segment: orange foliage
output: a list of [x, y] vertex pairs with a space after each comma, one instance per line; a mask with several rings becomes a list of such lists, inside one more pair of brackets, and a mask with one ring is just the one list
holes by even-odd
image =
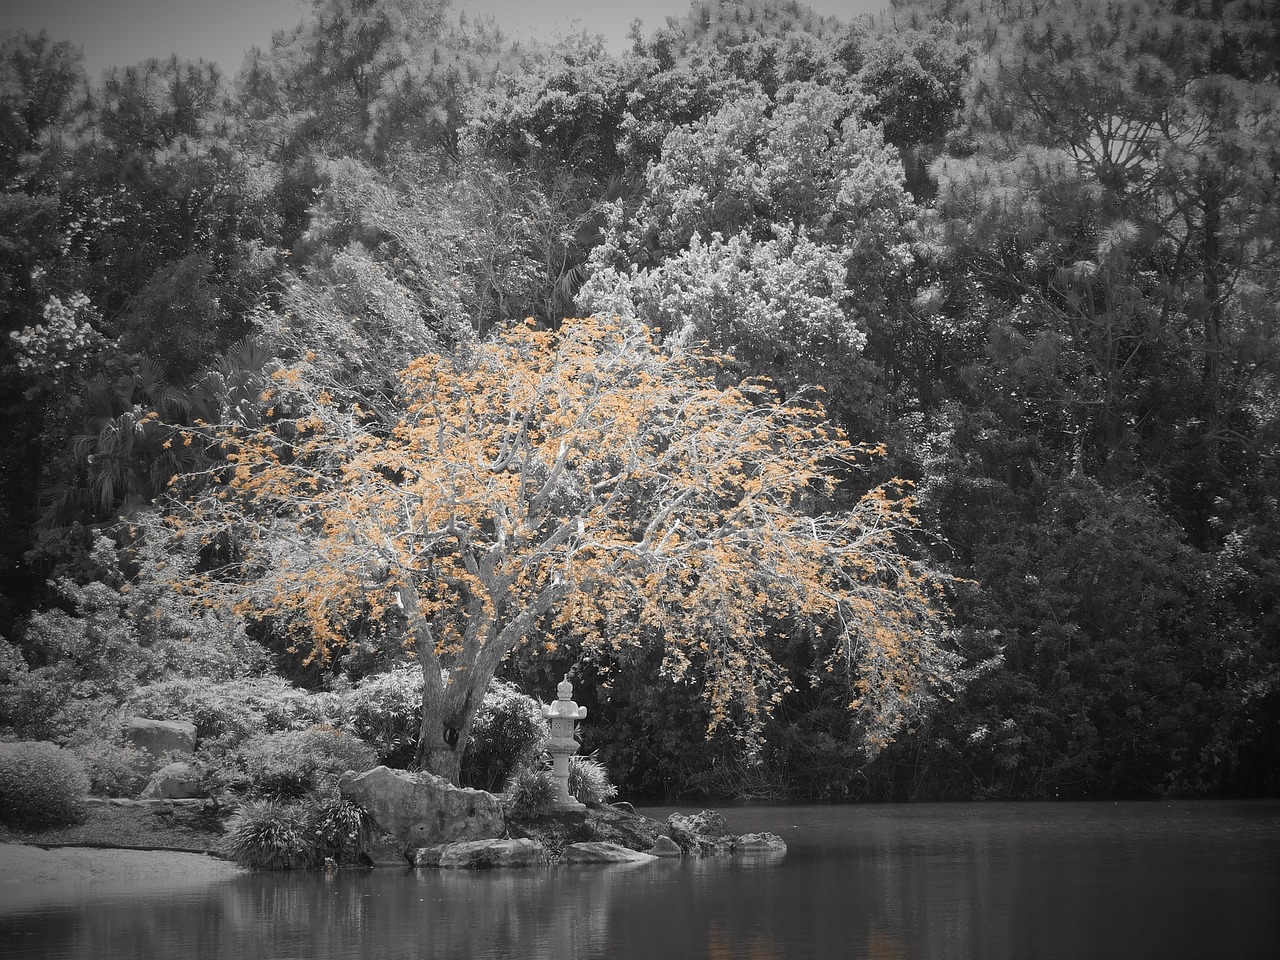
[[216, 431], [228, 459], [214, 486], [177, 485], [193, 493], [166, 511], [173, 537], [210, 539], [232, 529], [234, 563], [181, 586], [197, 593], [225, 592], [244, 613], [282, 618], [322, 657], [345, 642], [345, 625], [358, 616], [403, 618], [407, 644], [422, 663], [430, 697], [463, 703], [490, 680], [503, 657], [540, 624], [577, 639], [587, 651], [633, 643], [662, 643], [668, 675], [682, 676], [696, 659], [705, 674], [713, 731], [734, 712], [749, 719], [739, 732], [751, 737], [788, 683], [770, 652], [769, 624], [795, 623], [829, 643], [827, 667], [846, 674], [872, 750], [885, 743], [954, 666], [942, 648], [934, 579], [902, 555], [897, 535], [912, 523], [905, 487], [873, 489], [852, 511], [820, 511], [842, 470], [883, 450], [852, 445], [826, 422], [820, 404], [799, 396], [780, 403], [765, 384], [719, 385], [717, 364], [689, 352], [664, 353], [642, 326], [616, 321], [566, 320], [556, 333], [517, 327], [459, 357], [424, 356], [402, 373], [402, 418], [391, 427], [308, 388], [302, 371], [282, 371], [272, 391], [277, 420], [260, 428]]

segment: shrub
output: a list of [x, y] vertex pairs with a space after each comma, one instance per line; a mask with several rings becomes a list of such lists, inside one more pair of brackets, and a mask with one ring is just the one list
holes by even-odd
[[250, 868], [275, 870], [304, 868], [312, 862], [314, 847], [309, 837], [307, 811], [300, 805], [285, 805], [268, 801], [244, 804], [229, 821], [223, 849], [235, 862]]
[[361, 806], [337, 797], [305, 803], [283, 804], [272, 801], [250, 802], [241, 807], [229, 822], [223, 849], [237, 863], [250, 868], [272, 870], [299, 869], [318, 866], [331, 858], [337, 863], [359, 863], [365, 855], [372, 832], [372, 820]]
[[341, 797], [333, 797], [316, 802], [310, 806], [308, 813], [309, 834], [314, 844], [313, 862], [318, 865], [331, 857], [337, 864], [352, 864], [361, 862], [365, 855], [373, 832], [373, 821], [365, 809], [360, 805]]
[[579, 801], [586, 804], [601, 804], [612, 800], [617, 794], [617, 789], [610, 781], [605, 767], [593, 757], [584, 757], [574, 756], [570, 758], [568, 784], [569, 792]]
[[264, 719], [241, 700], [226, 696], [221, 684], [182, 679], [159, 682], [136, 690], [125, 702], [123, 712], [138, 716], [187, 719], [195, 724], [197, 739], [202, 741], [226, 738], [234, 742], [264, 731], [266, 726]]
[[14, 645], [0, 637], [0, 725], [12, 735], [30, 741], [62, 741], [73, 734], [77, 728], [91, 722], [94, 714], [100, 712], [98, 704], [89, 698], [97, 694], [95, 686], [83, 682], [73, 665], [58, 662], [33, 668], [28, 667], [21, 651]]
[[72, 744], [70, 749], [82, 763], [89, 779], [89, 792], [95, 796], [116, 797], [132, 797], [144, 786], [145, 778], [138, 770], [137, 763], [145, 754], [141, 749], [99, 737]]
[[317, 728], [305, 731], [288, 731], [256, 736], [242, 744], [226, 757], [222, 765], [223, 786], [243, 790], [252, 796], [284, 801], [298, 799], [309, 794], [330, 792], [345, 771], [365, 772], [377, 764], [377, 756], [374, 750], [357, 737], [330, 729]]
[[89, 779], [79, 759], [51, 743], [29, 742], [0, 743], [0, 819], [9, 826], [34, 829], [59, 826], [82, 822], [85, 814], [83, 800], [89, 788]]
[[[487, 790], [497, 789], [516, 766], [537, 754], [548, 733], [538, 701], [519, 692], [513, 685], [496, 679], [490, 686], [473, 723], [467, 749], [462, 761], [461, 782]], [[409, 768], [414, 758], [421, 719], [422, 678], [419, 667], [407, 666], [365, 678], [354, 689], [341, 695], [342, 723], [377, 750], [380, 761], [391, 767]]]
[[509, 811], [516, 817], [529, 817], [541, 815], [549, 811], [557, 796], [557, 784], [552, 771], [539, 763], [526, 763], [517, 768], [508, 782], [507, 790]]
[[381, 761], [391, 767], [407, 768], [413, 760], [421, 717], [422, 678], [420, 667], [407, 666], [365, 678], [352, 690], [342, 695], [342, 711], [346, 725], [376, 750]]
[[506, 780], [510, 772], [536, 755], [549, 735], [547, 722], [541, 715], [540, 702], [522, 693], [509, 683], [495, 680], [491, 685], [475, 718], [461, 768], [461, 782], [484, 790], [495, 790]]
[[125, 701], [125, 711], [140, 716], [187, 719], [196, 724], [198, 740], [220, 740], [228, 744], [238, 743], [255, 735], [312, 725], [316, 718], [312, 695], [293, 687], [281, 679], [265, 677], [233, 680], [220, 683], [183, 679], [158, 682], [135, 690]]

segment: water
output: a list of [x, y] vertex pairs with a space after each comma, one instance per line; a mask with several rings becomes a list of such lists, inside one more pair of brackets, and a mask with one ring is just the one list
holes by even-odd
[[[7, 958], [161, 958], [245, 960], [299, 958], [556, 958], [702, 958], [744, 960], [833, 957], [874, 960], [917, 958], [1156, 958], [1160, 960], [1280, 957], [1280, 803], [1142, 803], [1138, 804], [981, 804], [823, 807], [754, 807], [725, 810], [735, 831], [772, 830], [788, 840], [788, 855], [490, 872], [342, 871], [335, 876], [259, 874], [194, 887], [137, 883], [111, 889], [101, 884], [51, 888], [0, 908], [0, 954]], [[664, 819], [668, 809], [644, 811]]]

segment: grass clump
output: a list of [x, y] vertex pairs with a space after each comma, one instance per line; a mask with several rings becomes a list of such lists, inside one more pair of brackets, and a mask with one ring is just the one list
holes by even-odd
[[604, 766], [593, 757], [572, 756], [569, 763], [568, 790], [580, 802], [586, 804], [602, 804], [611, 801], [618, 793], [617, 788], [612, 783]]
[[282, 803], [270, 800], [254, 801], [242, 806], [228, 824], [223, 851], [240, 865], [260, 870], [291, 870], [318, 867], [331, 860], [336, 864], [353, 864], [363, 862], [373, 830], [372, 820], [361, 806], [343, 798], [332, 797], [300, 803]]
[[552, 771], [539, 764], [529, 763], [518, 767], [509, 779], [507, 787], [508, 809], [515, 817], [532, 817], [547, 813], [557, 799], [557, 784]]
[[244, 804], [229, 821], [224, 850], [237, 863], [254, 869], [277, 870], [300, 869], [310, 865], [313, 856], [311, 839], [308, 835], [308, 819], [303, 805], [295, 804], [288, 805], [270, 801], [258, 801]]

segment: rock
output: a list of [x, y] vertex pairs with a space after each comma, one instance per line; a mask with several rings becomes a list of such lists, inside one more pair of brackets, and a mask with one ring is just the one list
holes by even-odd
[[671, 837], [685, 853], [704, 856], [726, 855], [734, 851], [737, 840], [731, 833], [724, 816], [715, 811], [705, 810], [695, 815], [672, 814], [667, 822]]
[[734, 841], [734, 852], [755, 852], [784, 853], [788, 850], [786, 843], [775, 834], [765, 832], [742, 835]]
[[668, 825], [676, 832], [713, 838], [731, 836], [731, 831], [727, 821], [724, 816], [716, 811], [704, 810], [697, 814], [691, 815], [672, 814], [668, 819]]
[[[755, 833], [737, 836], [729, 832], [728, 823], [722, 815], [713, 811], [704, 811], [694, 816], [673, 814], [665, 825], [636, 813], [628, 813], [613, 804], [574, 814], [551, 814], [525, 819], [512, 819], [508, 825], [511, 836], [533, 838], [545, 848], [553, 862], [616, 862], [596, 859], [598, 848], [619, 848], [643, 853], [645, 857], [726, 856], [734, 853], [783, 854], [787, 849], [785, 842], [772, 833]], [[440, 852], [424, 854], [433, 866]]]
[[628, 814], [635, 814], [635, 807], [628, 801], [619, 801], [608, 805], [612, 808]]
[[411, 847], [417, 848], [434, 844], [497, 838], [505, 832], [505, 826], [499, 799], [484, 791], [457, 787], [442, 778], [426, 773], [410, 773], [379, 766], [363, 774], [345, 774], [338, 785], [343, 796], [364, 806], [380, 829]]
[[166, 765], [155, 773], [141, 795], [145, 799], [190, 799], [206, 797], [206, 793], [199, 775], [191, 764], [181, 761], [175, 761]]
[[181, 720], [163, 720], [150, 718], [132, 717], [125, 721], [123, 731], [126, 740], [158, 759], [169, 753], [187, 755], [194, 753], [196, 741], [196, 728], [194, 723]]
[[647, 851], [668, 829], [665, 825], [635, 813], [628, 813], [616, 807], [607, 805], [578, 812], [555, 812], [535, 817], [508, 819], [509, 835], [535, 839], [547, 848], [554, 861], [564, 848], [574, 843], [604, 842], [639, 851]]
[[609, 842], [580, 842], [567, 845], [563, 850], [561, 861], [567, 863], [629, 863], [646, 862], [657, 858], [652, 854], [633, 850]]
[[548, 864], [550, 859], [547, 851], [541, 844], [526, 838], [509, 839], [488, 839], [428, 845], [415, 851], [413, 863], [418, 867], [436, 867], [444, 869], [519, 867], [539, 866]]
[[441, 843], [437, 844], [431, 844], [418, 848], [409, 851], [409, 860], [414, 867], [425, 868], [439, 868], [442, 856], [451, 844]]
[[374, 836], [366, 843], [365, 854], [369, 864], [376, 867], [394, 866], [399, 867], [405, 867], [413, 863], [412, 851], [408, 848], [404, 842], [390, 835], [374, 831]]
[[664, 858], [679, 857], [683, 855], [683, 852], [678, 844], [668, 836], [659, 836], [654, 844], [647, 852], [651, 856]]

